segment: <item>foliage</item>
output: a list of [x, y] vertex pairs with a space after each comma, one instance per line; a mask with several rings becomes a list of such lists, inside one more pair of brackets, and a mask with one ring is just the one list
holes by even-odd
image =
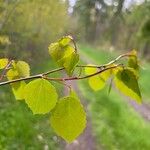
[[[59, 0], [54, 1], [52, 0], [48, 0], [43, 2], [42, 0], [14, 0], [10, 1], [0, 1], [1, 2], [0, 7], [0, 36], [7, 36], [10, 41], [9, 44], [1, 45], [0, 41], [1, 55], [9, 56], [15, 58], [19, 58], [23, 59], [26, 58], [31, 58], [35, 57], [37, 59], [41, 59], [40, 54], [45, 54], [42, 52], [46, 51], [49, 41], [53, 41], [54, 40], [63, 33], [66, 27], [68, 18], [67, 13], [67, 7], [66, 3]], [[19, 56], [18, 54], [19, 51]]]
[[[115, 59], [106, 64], [102, 65], [79, 65], [78, 62], [79, 57], [75, 41], [70, 35], [63, 37], [55, 43], [52, 43], [49, 47], [49, 52], [51, 56], [60, 68], [36, 75], [30, 76], [30, 67], [26, 62], [22, 61], [17, 61], [9, 59], [8, 58], [7, 63], [3, 63], [7, 60], [3, 58], [1, 60], [2, 64], [0, 65], [2, 69], [1, 80], [3, 80], [6, 74], [8, 81], [4, 81], [0, 83], [0, 86], [8, 84], [11, 84], [12, 88], [17, 99], [24, 99], [29, 108], [32, 110], [33, 114], [45, 114], [51, 112], [50, 117], [50, 123], [53, 128], [57, 134], [65, 139], [66, 141], [71, 142], [76, 138], [82, 133], [86, 126], [86, 115], [83, 107], [78, 97], [73, 91], [70, 86], [65, 83], [65, 81], [70, 80], [79, 80], [89, 78], [89, 82], [92, 89], [97, 90], [101, 90], [110, 78], [113, 79], [114, 77], [114, 82], [121, 92], [135, 100], [140, 103], [141, 101], [141, 96], [140, 91], [137, 80], [138, 72], [134, 66], [137, 66], [138, 61], [134, 61], [135, 65], [130, 65], [120, 64], [116, 62], [125, 57], [129, 59], [131, 58], [137, 60], [137, 56], [135, 51], [132, 51], [126, 54], [121, 55]], [[66, 97], [62, 98], [58, 100], [58, 95], [56, 90], [54, 86], [49, 82], [51, 81], [60, 82], [67, 86], [70, 94]], [[70, 77], [58, 78], [50, 77], [47, 75], [64, 70]], [[73, 71], [77, 68], [85, 68], [86, 75], [83, 76], [79, 75], [77, 76]], [[33, 80], [26, 84], [25, 80]], [[97, 86], [98, 84], [102, 84], [101, 87]], [[94, 87], [96, 82], [96, 89]]]

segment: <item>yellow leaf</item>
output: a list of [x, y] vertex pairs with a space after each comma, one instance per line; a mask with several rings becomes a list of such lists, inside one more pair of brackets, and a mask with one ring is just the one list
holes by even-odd
[[0, 69], [1, 69], [5, 68], [8, 63], [8, 59], [6, 58], [1, 58], [0, 61]]

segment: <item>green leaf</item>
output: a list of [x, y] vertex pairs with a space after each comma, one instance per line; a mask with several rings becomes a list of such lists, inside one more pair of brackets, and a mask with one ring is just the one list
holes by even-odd
[[27, 84], [23, 81], [22, 81], [15, 83], [11, 84], [12, 90], [16, 99], [19, 100], [23, 100], [24, 98], [24, 89], [26, 85]]
[[49, 49], [49, 53], [53, 60], [56, 62], [60, 60], [64, 54], [64, 52], [60, 46], [59, 43], [51, 43], [48, 49]]
[[15, 62], [13, 61], [12, 65], [12, 69], [11, 69], [7, 72], [7, 76], [8, 80], [16, 79], [19, 78], [26, 77], [30, 76], [30, 68], [28, 64], [26, 62], [22, 61]]
[[51, 57], [52, 57], [54, 61], [58, 63], [59, 66], [62, 66], [63, 64], [64, 63], [59, 63], [60, 60], [64, 58], [69, 56], [70, 54], [74, 52], [74, 48], [73, 47], [69, 45], [61, 46], [61, 44], [57, 43], [52, 43], [51, 45], [50, 43], [49, 49], [49, 53]]
[[6, 58], [1, 58], [0, 61], [0, 69], [1, 69], [5, 68], [8, 63], [8, 59]]
[[17, 70], [14, 68], [10, 69], [7, 73], [7, 76], [8, 80], [11, 80], [19, 78], [19, 74]]
[[17, 70], [20, 77], [29, 77], [30, 75], [30, 68], [28, 64], [29, 63], [27, 63], [23, 61], [18, 61], [16, 65], [16, 70]]
[[67, 45], [72, 41], [72, 37], [70, 36], [65, 36], [59, 40], [60, 45], [65, 46]]
[[89, 66], [93, 66], [93, 68], [91, 67], [85, 67], [85, 73], [86, 75], [90, 75], [97, 72], [98, 71], [97, 68], [94, 68], [95, 65], [91, 64], [86, 65]]
[[49, 49], [49, 53], [53, 60], [57, 63], [59, 67], [64, 67], [68, 75], [71, 76], [73, 73], [74, 69], [77, 64], [79, 60], [79, 56], [75, 51], [74, 47], [70, 44], [70, 42], [72, 39], [73, 38], [69, 36], [65, 36], [67, 37], [64, 37], [57, 42], [55, 43], [50, 44]]
[[[8, 80], [18, 79], [19, 78], [24, 77], [28, 77], [30, 74], [30, 68], [28, 64], [26, 62], [22, 61], [18, 61], [17, 63], [13, 61], [12, 65], [12, 69], [11, 69], [7, 72], [7, 76]], [[24, 88], [26, 85], [25, 81], [20, 81], [22, 82], [19, 82], [11, 84], [12, 90], [16, 99], [19, 100], [25, 99], [24, 98], [23, 96]]]
[[68, 75], [71, 76], [72, 75], [75, 68], [79, 60], [79, 55], [75, 53], [73, 53], [70, 55], [65, 59], [64, 66], [66, 70]]
[[[96, 91], [100, 90], [104, 88], [106, 84], [106, 82], [109, 78], [111, 74], [110, 70], [106, 70], [108, 71], [105, 71], [99, 74], [100, 75], [93, 76], [88, 79], [88, 82], [91, 88], [95, 91]], [[99, 71], [97, 68], [87, 67], [85, 69], [85, 73], [86, 75], [90, 75], [95, 73]], [[92, 66], [91, 63], [90, 66]]]
[[86, 126], [86, 115], [82, 105], [79, 100], [74, 97], [67, 96], [69, 97], [65, 97], [61, 99], [60, 99], [55, 108], [52, 112], [50, 119], [51, 126], [53, 127], [56, 133], [68, 142], [70, 143], [71, 142], [74, 140], [82, 133]]
[[95, 91], [97, 91], [103, 89], [105, 86], [105, 81], [104, 81], [98, 76], [92, 76], [94, 77], [90, 77], [88, 80], [88, 82], [91, 88]]
[[136, 76], [132, 70], [130, 69], [119, 69], [114, 79], [115, 84], [118, 89], [124, 94], [127, 96], [128, 96], [135, 100], [139, 103], [141, 103], [141, 95], [137, 80]]
[[[73, 52], [74, 54], [74, 50], [73, 47], [69, 46], [64, 46], [66, 47], [63, 47], [60, 53], [62, 53], [61, 57], [59, 58], [61, 59], [57, 59], [55, 60], [60, 67], [64, 67], [64, 63], [65, 63], [68, 57], [70, 57], [70, 54], [71, 56]], [[63, 54], [62, 52], [63, 50]]]
[[44, 114], [49, 112], [55, 107], [57, 100], [58, 96], [55, 88], [51, 83], [44, 79], [37, 79], [33, 81], [32, 81], [26, 85], [24, 92], [24, 95], [25, 101], [28, 105], [34, 114]]
[[128, 67], [132, 68], [132, 70], [133, 68], [135, 72], [138, 77], [139, 71], [139, 66], [137, 58], [137, 52], [134, 50], [133, 50], [129, 53], [134, 56], [130, 56], [128, 60]]

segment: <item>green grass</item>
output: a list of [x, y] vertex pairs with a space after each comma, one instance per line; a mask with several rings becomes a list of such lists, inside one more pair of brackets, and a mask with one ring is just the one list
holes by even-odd
[[[150, 148], [150, 143], [149, 139], [150, 135], [150, 124], [143, 119], [125, 100], [125, 97], [112, 90], [109, 96], [108, 91], [108, 87], [101, 91], [95, 92], [91, 90], [87, 83], [87, 81], [80, 81], [79, 84], [80, 89], [83, 95], [88, 101], [88, 109], [90, 113], [91, 111], [91, 116], [93, 127], [94, 134], [96, 138], [97, 144], [97, 149], [100, 149], [100, 147], [104, 148], [106, 150], [149, 150]], [[114, 54], [107, 53], [107, 52], [102, 50], [102, 51], [88, 47], [89, 48], [82, 46], [80, 48], [82, 56], [88, 57], [85, 59], [93, 60], [93, 64], [94, 62], [98, 64], [102, 62], [107, 63], [110, 58], [114, 57]], [[143, 78], [144, 79], [140, 81], [140, 85], [147, 82], [148, 84], [148, 79], [149, 75], [148, 70], [145, 74], [144, 69], [141, 73], [141, 78]], [[142, 91], [143, 94], [148, 96], [148, 94], [146, 90], [147, 89], [149, 85], [144, 85]]]
[[88, 45], [79, 45], [79, 53], [82, 55], [79, 57], [83, 58], [83, 57], [89, 60], [89, 61], [93, 61], [90, 63], [94, 62], [95, 63], [100, 63], [98, 64], [102, 63], [106, 63], [113, 59], [114, 57], [115, 59], [116, 54], [113, 52], [109, 52], [109, 54], [107, 50], [100, 49], [102, 50], [100, 50], [96, 48], [94, 48]]
[[150, 104], [150, 90], [149, 92], [150, 86], [150, 82], [149, 84], [150, 78], [150, 63], [145, 63], [142, 65], [143, 69], [141, 69], [139, 82], [140, 84], [141, 89], [144, 101], [147, 102], [149, 102]]

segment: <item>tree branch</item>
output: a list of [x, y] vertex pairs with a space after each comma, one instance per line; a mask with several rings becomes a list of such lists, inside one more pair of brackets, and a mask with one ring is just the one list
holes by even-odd
[[75, 80], [79, 80], [89, 78], [93, 76], [97, 75], [107, 70], [116, 68], [116, 67], [120, 66], [120, 64], [118, 65], [106, 68], [90, 75], [85, 76], [81, 77], [76, 77], [62, 78], [50, 78], [42, 74], [35, 75], [28, 77], [18, 79], [2, 82], [1, 81], [0, 86], [14, 83], [21, 81], [30, 80], [31, 79], [42, 78], [47, 80], [56, 81], [62, 81]]
[[77, 77], [63, 78], [51, 78], [44, 76], [43, 78], [47, 80], [58, 81], [64, 81], [75, 80], [79, 80], [89, 78], [97, 75], [105, 71], [116, 68], [122, 64], [119, 64], [111, 67], [109, 67], [104, 69], [92, 74], [85, 76], [81, 77]]
[[76, 67], [82, 68], [84, 67], [88, 67], [102, 69], [97, 72], [90, 75], [85, 76], [81, 77], [76, 77], [60, 78], [53, 78], [47, 77], [47, 75], [53, 73], [61, 71], [65, 69], [64, 67], [56, 69], [43, 73], [36, 75], [31, 76], [23, 78], [16, 79], [8, 81], [2, 82], [0, 83], [0, 87], [1, 86], [17, 82], [22, 81], [23, 81], [39, 78], [43, 78], [47, 80], [56, 81], [62, 81], [75, 80], [79, 80], [89, 78], [93, 76], [97, 75], [107, 70], [116, 68], [122, 64], [118, 64], [114, 66], [108, 67], [109, 66], [113, 64], [122, 58], [126, 57], [135, 56], [133, 55], [132, 55], [128, 53], [126, 54], [124, 54], [119, 56], [115, 59], [106, 64], [102, 65], [77, 65]]
[[0, 82], [2, 80], [6, 73], [12, 62], [12, 61], [13, 60], [9, 59], [7, 64], [3, 70], [1, 75], [0, 78]]

